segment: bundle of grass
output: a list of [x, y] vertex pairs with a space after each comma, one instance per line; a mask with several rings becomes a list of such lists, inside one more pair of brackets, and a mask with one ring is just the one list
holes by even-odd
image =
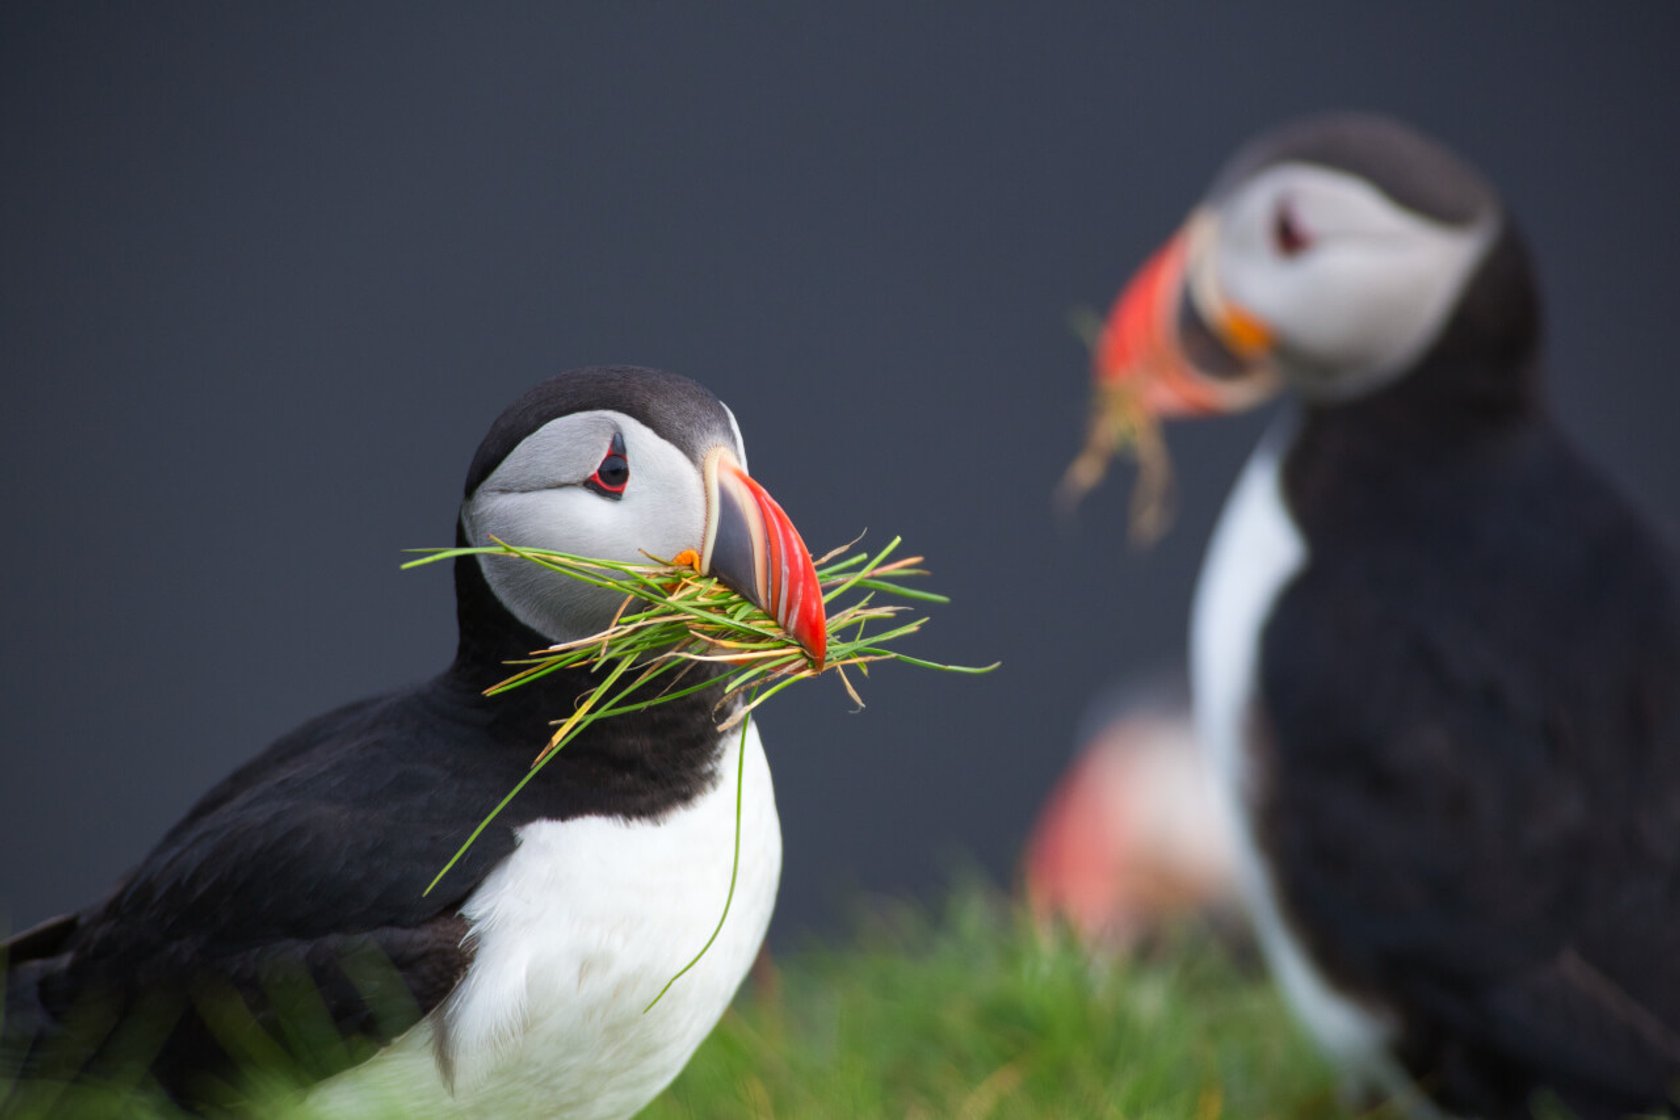
[[[1057, 486], [1056, 501], [1065, 516], [1103, 479], [1114, 457], [1127, 453], [1137, 465], [1137, 477], [1130, 500], [1129, 529], [1132, 542], [1142, 545], [1152, 544], [1164, 534], [1172, 519], [1172, 470], [1160, 420], [1147, 401], [1141, 380], [1098, 377], [1094, 387], [1084, 443]], [[1070, 315], [1070, 325], [1085, 343], [1099, 369], [1104, 368], [1101, 357], [1110, 335], [1095, 312], [1086, 307]]]
[[[945, 603], [946, 597], [907, 585], [902, 581], [928, 576], [919, 556], [894, 558], [902, 542], [896, 537], [877, 553], [854, 551], [856, 540], [814, 561], [825, 616], [826, 640], [814, 648], [795, 639], [760, 607], [716, 576], [701, 574], [699, 557], [692, 552], [639, 564], [597, 559], [496, 541], [491, 546], [432, 550], [404, 566], [410, 568], [469, 555], [499, 555], [517, 558], [575, 580], [622, 594], [625, 598], [607, 630], [508, 663], [517, 670], [489, 690], [491, 696], [532, 683], [560, 669], [583, 668], [600, 678], [556, 724], [556, 731], [534, 757], [530, 770], [478, 825], [427, 888], [429, 893], [520, 791], [571, 741], [592, 723], [717, 688], [720, 732], [739, 726], [742, 753], [751, 714], [772, 697], [799, 682], [833, 673], [856, 706], [864, 703], [848, 670], [865, 677], [874, 663], [892, 661], [945, 672], [986, 673], [998, 664], [975, 667], [944, 664], [900, 653], [892, 644], [919, 631], [928, 619], [908, 616], [908, 605], [878, 601], [887, 597], [921, 603]], [[672, 977], [648, 1008], [705, 955], [727, 918], [739, 871], [742, 767], [736, 760], [736, 827], [732, 879], [717, 926], [699, 953]], [[711, 671], [690, 672], [701, 664]]]
[[1129, 454], [1137, 466], [1137, 477], [1130, 500], [1129, 525], [1131, 539], [1137, 544], [1152, 544], [1161, 537], [1172, 520], [1172, 467], [1159, 421], [1128, 384], [1101, 384], [1094, 392], [1084, 445], [1059, 482], [1057, 500], [1063, 511], [1069, 511], [1102, 481], [1113, 458], [1120, 454]]

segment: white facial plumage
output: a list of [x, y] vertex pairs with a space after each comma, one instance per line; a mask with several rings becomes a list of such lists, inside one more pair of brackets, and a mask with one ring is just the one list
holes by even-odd
[[[1359, 177], [1308, 163], [1284, 162], [1265, 169], [1218, 202], [1207, 252], [1191, 262], [1191, 270], [1211, 268], [1220, 293], [1266, 323], [1277, 338], [1280, 372], [1308, 397], [1335, 399], [1358, 395], [1380, 386], [1409, 367], [1440, 334], [1462, 292], [1499, 231], [1500, 215], [1491, 212], [1466, 225], [1445, 224], [1408, 210]], [[1305, 246], [1288, 246], [1279, 235], [1286, 221]]]
[[[702, 544], [706, 514], [706, 490], [701, 466], [640, 421], [614, 410], [594, 410], [564, 415], [544, 425], [519, 443], [467, 500], [461, 515], [469, 543], [488, 546], [494, 537], [511, 544], [629, 562], [646, 561], [648, 554], [665, 560]], [[623, 596], [590, 586], [513, 557], [482, 556], [479, 563], [491, 590], [515, 617], [553, 642], [585, 637], [607, 627]], [[620, 497], [606, 497], [585, 485], [608, 454], [615, 433], [622, 438], [630, 477]], [[745, 462], [737, 431], [737, 456]]]

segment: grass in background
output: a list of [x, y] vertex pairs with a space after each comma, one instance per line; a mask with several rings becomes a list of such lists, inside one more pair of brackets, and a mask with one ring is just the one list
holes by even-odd
[[[852, 944], [834, 948], [814, 947], [780, 958], [771, 970], [758, 974], [673, 1087], [642, 1115], [650, 1120], [704, 1120], [745, 1117], [838, 1118], [1077, 1118], [1141, 1120], [1322, 1120], [1349, 1115], [1337, 1102], [1333, 1077], [1294, 1026], [1269, 983], [1253, 968], [1244, 968], [1206, 931], [1183, 928], [1141, 959], [1095, 964], [1068, 935], [1039, 935], [1025, 916], [984, 889], [960, 888], [937, 917], [901, 904], [875, 914]], [[1398, 1114], [1380, 1109], [1369, 1120], [1398, 1120]]]

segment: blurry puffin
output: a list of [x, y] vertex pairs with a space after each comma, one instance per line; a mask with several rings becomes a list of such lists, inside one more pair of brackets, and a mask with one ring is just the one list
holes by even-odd
[[1191, 917], [1209, 918], [1216, 929], [1227, 929], [1236, 917], [1230, 829], [1205, 756], [1196, 741], [1186, 681], [1177, 673], [1129, 680], [1104, 694], [1083, 721], [1077, 754], [1042, 805], [1022, 855], [1022, 879], [1029, 908], [1042, 925], [1065, 922], [1087, 947], [1099, 955], [1120, 954], [1143, 947], [1162, 931]]
[[[746, 742], [741, 877], [730, 918], [707, 956], [646, 1015], [642, 1010], [708, 935], [730, 876], [738, 731], [719, 735], [715, 692], [596, 724], [561, 752], [428, 896], [423, 890], [474, 826], [519, 779], [586, 681], [561, 674], [490, 700], [482, 690], [508, 674], [504, 660], [606, 627], [620, 599], [514, 559], [475, 556], [455, 561], [459, 646], [453, 665], [428, 683], [339, 708], [289, 733], [204, 796], [105, 901], [21, 935], [9, 943], [5, 1031], [14, 1056], [32, 1047], [27, 1074], [71, 1073], [51, 1065], [80, 1009], [142, 1015], [160, 1033], [150, 1070], [177, 1099], [202, 1104], [227, 1074], [226, 1021], [210, 1026], [181, 1001], [247, 1013], [274, 1036], [287, 1013], [308, 1023], [313, 988], [336, 1035], [360, 1039], [311, 1094], [312, 1114], [356, 1116], [394, 1104], [403, 1116], [626, 1117], [669, 1084], [721, 1015], [758, 950], [773, 908], [782, 854], [772, 785], [755, 723]], [[693, 550], [707, 569], [762, 606], [820, 662], [827, 636], [811, 558], [782, 510], [750, 476], [734, 415], [703, 387], [675, 375], [637, 368], [588, 368], [559, 375], [525, 394], [495, 421], [469, 468], [457, 539], [482, 544], [491, 538], [623, 560]], [[92, 1072], [112, 1072], [109, 1054], [94, 1055]]]
[[1166, 415], [1229, 412], [1287, 385], [1300, 402], [1265, 438], [1239, 480], [1210, 544], [1193, 612], [1192, 665], [1197, 723], [1240, 821], [1242, 890], [1275, 976], [1310, 1033], [1360, 1080], [1399, 1094], [1417, 1112], [1527, 1117], [1532, 1094], [1548, 1089], [1587, 1118], [1662, 1106], [1680, 1087], [1680, 569], [1674, 553], [1570, 447], [1546, 412], [1541, 383], [1538, 300], [1523, 242], [1490, 185], [1442, 146], [1387, 118], [1348, 114], [1305, 119], [1258, 138], [1235, 156], [1185, 225], [1122, 292], [1098, 342], [1098, 387]]

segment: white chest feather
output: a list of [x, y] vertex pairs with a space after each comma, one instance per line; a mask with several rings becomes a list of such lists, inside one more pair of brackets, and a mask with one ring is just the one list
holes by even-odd
[[536, 822], [519, 830], [519, 846], [484, 882], [462, 910], [470, 924], [475, 957], [463, 982], [433, 1015], [367, 1063], [317, 1087], [308, 1100], [311, 1116], [534, 1117], [603, 1120], [632, 1116], [669, 1084], [720, 1018], [757, 955], [773, 910], [781, 863], [781, 839], [769, 770], [755, 726], [747, 733], [739, 881], [727, 921], [706, 956], [647, 1013], [643, 1009], [705, 942], [722, 910], [731, 874], [739, 732], [730, 732], [718, 785], [684, 808], [655, 822], [598, 818]]
[[[1285, 440], [1282, 429], [1273, 429], [1252, 456], [1228, 500], [1211, 539], [1198, 584], [1192, 616], [1191, 663], [1197, 729], [1229, 791], [1241, 795], [1244, 780], [1246, 719], [1257, 686], [1256, 675], [1260, 636], [1277, 596], [1304, 564], [1306, 548], [1286, 510], [1280, 489], [1279, 466]], [[1246, 799], [1237, 795], [1235, 807], [1241, 809]]]
[[1192, 624], [1192, 675], [1197, 729], [1233, 817], [1239, 884], [1268, 964], [1292, 1008], [1325, 1050], [1356, 1074], [1377, 1077], [1386, 1087], [1395, 1088], [1393, 1065], [1384, 1052], [1391, 1026], [1361, 1005], [1338, 994], [1314, 966], [1284, 920], [1273, 880], [1257, 848], [1248, 760], [1249, 723], [1256, 695], [1260, 637], [1279, 594], [1307, 561], [1307, 549], [1283, 503], [1279, 473], [1288, 433], [1282, 425], [1272, 430], [1249, 461], [1226, 506], [1211, 541], [1198, 586]]

